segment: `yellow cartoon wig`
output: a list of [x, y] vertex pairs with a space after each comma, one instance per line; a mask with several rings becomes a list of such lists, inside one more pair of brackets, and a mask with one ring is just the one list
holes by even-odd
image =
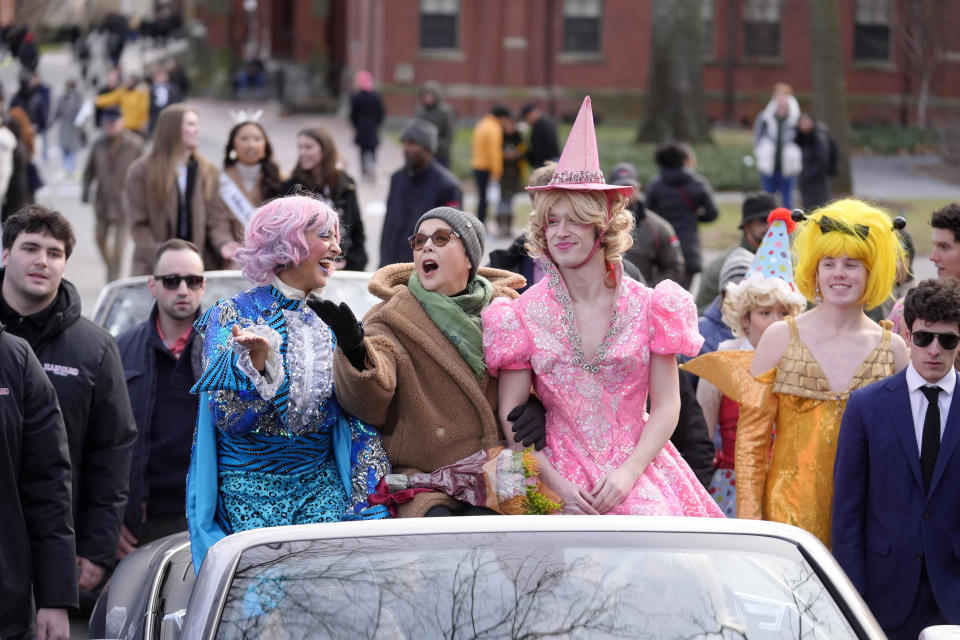
[[864, 294], [860, 301], [867, 309], [879, 306], [889, 297], [895, 280], [897, 260], [903, 251], [898, 241], [891, 218], [882, 210], [861, 200], [851, 198], [832, 202], [810, 214], [798, 227], [794, 234], [794, 251], [796, 256], [795, 281], [800, 292], [810, 301], [815, 301], [817, 293], [817, 269], [821, 258], [846, 256], [862, 261], [868, 273]]

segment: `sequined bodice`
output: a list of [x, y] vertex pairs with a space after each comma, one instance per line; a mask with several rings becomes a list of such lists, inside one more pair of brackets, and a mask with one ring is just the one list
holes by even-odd
[[888, 327], [884, 327], [883, 335], [880, 342], [861, 364], [851, 379], [847, 390], [840, 392], [831, 389], [829, 380], [807, 346], [801, 341], [794, 319], [789, 317], [787, 321], [790, 331], [790, 340], [778, 365], [773, 387], [775, 393], [791, 395], [818, 400], [845, 400], [851, 391], [894, 374], [894, 355], [890, 345], [891, 333]]
[[601, 467], [616, 468], [633, 450], [647, 416], [645, 408], [648, 383], [650, 354], [646, 332], [637, 330], [648, 323], [646, 297], [626, 296], [619, 290], [609, 321], [609, 326], [591, 361], [585, 359], [576, 330], [570, 297], [553, 271], [549, 295], [529, 311], [535, 326], [533, 339], [538, 349], [531, 359], [538, 393], [548, 405], [563, 407], [564, 411], [551, 411], [548, 417], [551, 439], [569, 439]]
[[211, 393], [216, 424], [223, 430], [234, 434], [252, 432], [270, 435], [291, 435], [331, 430], [339, 408], [331, 411], [328, 403], [334, 403], [332, 366], [333, 344], [330, 330], [302, 300], [290, 300], [272, 286], [258, 288], [221, 302], [205, 316], [204, 368], [229, 348], [231, 327], [238, 322], [242, 328], [257, 325], [268, 326], [280, 335], [280, 351], [285, 379], [273, 398], [264, 398], [255, 390], [218, 390]]
[[[679, 325], [671, 326], [651, 317], [655, 292], [630, 279], [624, 279], [618, 289], [607, 330], [594, 358], [586, 362], [579, 344], [570, 297], [556, 271], [549, 269], [547, 278], [531, 288], [517, 303], [522, 319], [512, 314], [499, 316], [500, 326], [490, 327], [489, 335], [507, 336], [504, 347], [514, 349], [520, 358], [527, 358], [534, 373], [537, 392], [550, 409], [547, 416], [547, 443], [563, 441], [602, 468], [617, 468], [633, 450], [647, 418], [645, 407], [649, 383], [650, 344], [656, 333], [662, 334], [661, 340], [669, 341], [665, 334], [681, 334], [685, 330]], [[666, 314], [679, 312], [681, 302], [668, 295], [659, 295], [657, 306]], [[530, 341], [529, 348], [509, 345], [509, 336], [522, 334]], [[518, 320], [526, 326], [517, 332]]]

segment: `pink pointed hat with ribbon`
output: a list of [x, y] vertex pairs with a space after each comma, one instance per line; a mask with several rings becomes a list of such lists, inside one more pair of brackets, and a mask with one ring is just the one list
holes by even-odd
[[606, 183], [600, 168], [591, 101], [590, 97], [586, 96], [565, 145], [556, 169], [550, 182], [543, 186], [527, 187], [526, 191], [538, 191], [556, 189], [587, 191], [617, 191], [629, 198], [635, 188], [630, 185], [611, 185]]

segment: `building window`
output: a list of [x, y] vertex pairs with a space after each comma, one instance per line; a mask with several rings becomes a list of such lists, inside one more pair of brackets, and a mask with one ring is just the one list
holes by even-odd
[[856, 0], [854, 42], [854, 59], [862, 61], [888, 61], [890, 56], [890, 25], [891, 5], [890, 0]]
[[714, 59], [714, 10], [715, 0], [702, 0], [701, 10], [703, 55], [705, 59]]
[[460, 7], [460, 0], [420, 0], [420, 49], [440, 49], [449, 50], [458, 48], [458, 22]]
[[601, 49], [602, 0], [563, 0], [563, 51], [577, 53], [599, 53]]
[[779, 58], [781, 54], [781, 28], [782, 6], [781, 0], [745, 0], [743, 12], [744, 34], [744, 55], [748, 57], [769, 58]]

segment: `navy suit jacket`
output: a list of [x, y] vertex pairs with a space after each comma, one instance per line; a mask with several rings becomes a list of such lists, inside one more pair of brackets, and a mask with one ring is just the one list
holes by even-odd
[[850, 394], [839, 435], [834, 473], [834, 490], [831, 533], [833, 553], [884, 629], [902, 625], [912, 608], [920, 580], [922, 564], [925, 556], [930, 584], [941, 611], [952, 624], [960, 623], [960, 447], [960, 379], [955, 387], [929, 494], [925, 495], [905, 370]]

